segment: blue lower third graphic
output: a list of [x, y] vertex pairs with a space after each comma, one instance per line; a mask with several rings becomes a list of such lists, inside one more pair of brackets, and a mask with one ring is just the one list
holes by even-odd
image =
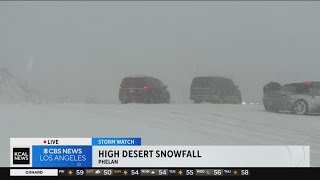
[[92, 146], [32, 146], [32, 167], [92, 167]]

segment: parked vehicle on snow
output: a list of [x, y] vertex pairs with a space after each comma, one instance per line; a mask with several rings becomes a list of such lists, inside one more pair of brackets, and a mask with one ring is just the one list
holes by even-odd
[[301, 115], [311, 113], [320, 113], [320, 82], [306, 82], [302, 83], [293, 83], [282, 86], [280, 90], [271, 91], [266, 93], [263, 98], [263, 101], [265, 109], [271, 111], [279, 112], [279, 110], [286, 110], [296, 114]]
[[204, 77], [195, 77], [192, 82], [190, 92], [190, 99], [194, 101], [194, 103], [208, 102], [215, 103], [226, 103], [241, 104], [242, 100], [241, 93], [238, 86], [236, 86], [232, 80], [224, 77], [216, 76], [208, 76]]
[[154, 103], [152, 104], [161, 103], [170, 103], [170, 94], [168, 90], [166, 85], [163, 84], [161, 80], [148, 76], [130, 76], [132, 77], [127, 77], [122, 80], [119, 91], [119, 99], [123, 104], [136, 102], [137, 103], [149, 103], [147, 104]]

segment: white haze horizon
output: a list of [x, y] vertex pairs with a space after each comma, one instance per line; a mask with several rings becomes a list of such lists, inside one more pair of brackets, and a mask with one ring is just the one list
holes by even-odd
[[318, 21], [320, 17], [320, 2], [182, 2], [54, 2], [0, 2], [0, 67], [5, 67], [23, 82], [27, 82], [29, 87], [39, 90], [46, 98], [51, 99], [62, 97], [78, 98], [93, 97], [104, 103], [119, 103], [118, 96], [118, 89], [122, 78], [132, 75], [149, 75], [160, 79], [167, 85], [174, 103], [189, 103], [189, 91], [192, 78], [198, 76], [222, 76], [233, 79], [240, 88], [244, 102], [261, 102], [263, 85], [269, 82], [274, 81], [284, 84], [295, 82], [312, 81], [320, 81], [319, 75], [320, 55], [318, 48], [320, 44], [320, 25]]

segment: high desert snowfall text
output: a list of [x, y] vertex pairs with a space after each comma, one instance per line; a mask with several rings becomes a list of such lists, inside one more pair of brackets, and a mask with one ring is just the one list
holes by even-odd
[[155, 150], [157, 151], [151, 150], [99, 150], [99, 158], [117, 158], [121, 157], [126, 158], [151, 158], [153, 157], [160, 158], [200, 158], [202, 157], [199, 150]]

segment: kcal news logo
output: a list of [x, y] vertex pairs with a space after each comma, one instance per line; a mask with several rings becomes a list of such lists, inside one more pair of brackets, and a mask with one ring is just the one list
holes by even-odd
[[30, 164], [30, 148], [13, 148], [13, 164]]

